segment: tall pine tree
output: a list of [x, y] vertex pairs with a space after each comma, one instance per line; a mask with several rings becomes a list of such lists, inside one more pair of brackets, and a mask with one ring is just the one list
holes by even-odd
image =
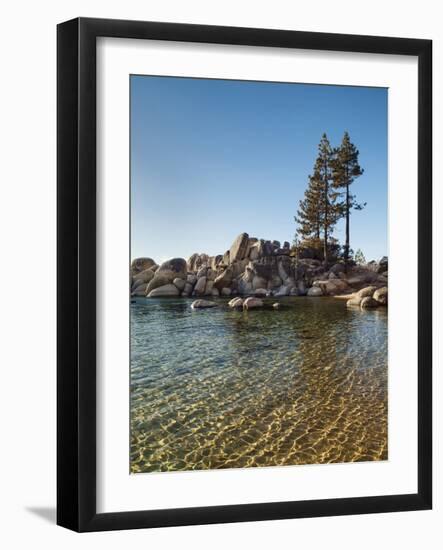
[[318, 171], [322, 189], [321, 210], [323, 214], [322, 218], [323, 240], [323, 252], [325, 266], [328, 262], [328, 242], [334, 226], [338, 220], [340, 215], [340, 210], [336, 202], [338, 194], [333, 189], [333, 185], [334, 152], [325, 132], [320, 141], [318, 149], [318, 156], [316, 162], [316, 171]]
[[342, 214], [345, 219], [345, 234], [344, 257], [346, 269], [349, 261], [350, 243], [350, 216], [351, 210], [361, 210], [367, 203], [360, 204], [356, 201], [356, 197], [350, 191], [350, 187], [357, 177], [363, 174], [363, 170], [360, 166], [358, 160], [359, 152], [355, 146], [351, 141], [348, 132], [345, 132], [340, 146], [335, 151], [335, 157], [333, 161], [333, 188], [338, 190], [343, 189], [342, 193], [344, 197], [341, 204]]
[[323, 257], [326, 265], [328, 261], [328, 247], [333, 228], [341, 214], [340, 205], [336, 202], [338, 194], [333, 187], [334, 152], [326, 135], [322, 135], [318, 150], [318, 156], [315, 163], [313, 175], [309, 177], [309, 185], [305, 192], [304, 199], [300, 201], [299, 209], [295, 218], [298, 225], [297, 232], [302, 239], [316, 239], [318, 243], [322, 239]]
[[322, 224], [321, 202], [322, 192], [321, 181], [318, 172], [314, 172], [314, 174], [308, 176], [309, 180], [308, 186], [304, 194], [304, 199], [299, 201], [299, 208], [295, 217], [295, 220], [298, 225], [297, 233], [301, 238], [303, 240], [315, 238], [319, 241]]

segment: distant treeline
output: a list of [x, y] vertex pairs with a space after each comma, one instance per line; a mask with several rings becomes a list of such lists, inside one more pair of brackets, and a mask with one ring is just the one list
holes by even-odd
[[308, 185], [303, 198], [300, 202], [295, 220], [298, 225], [294, 244], [298, 247], [307, 246], [318, 249], [326, 265], [333, 249], [340, 248], [336, 239], [332, 238], [334, 227], [340, 219], [345, 218], [345, 241], [342, 254], [346, 266], [352, 254], [350, 247], [350, 215], [352, 210], [362, 210], [366, 204], [357, 203], [356, 195], [351, 193], [351, 186], [354, 182], [363, 172], [358, 160], [359, 152], [350, 139], [349, 133], [345, 131], [340, 146], [333, 148], [324, 132], [318, 147], [318, 155], [314, 165], [312, 174], [308, 176]]

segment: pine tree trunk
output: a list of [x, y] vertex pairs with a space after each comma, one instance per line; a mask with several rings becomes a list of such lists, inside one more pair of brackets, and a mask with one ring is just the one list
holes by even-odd
[[348, 269], [349, 254], [350, 242], [350, 216], [349, 193], [349, 184], [347, 181], [346, 190], [346, 201], [345, 224], [345, 248], [344, 252], [345, 270], [347, 273]]
[[328, 249], [327, 251], [328, 233], [327, 226], [325, 223], [324, 236], [324, 242], [323, 246], [324, 250], [324, 266], [327, 267], [328, 261]]
[[326, 268], [328, 261], [328, 252], [327, 248], [328, 244], [328, 227], [329, 223], [328, 216], [329, 212], [328, 211], [328, 194], [329, 196], [328, 182], [327, 167], [325, 164], [325, 202], [324, 206], [325, 210], [324, 229], [324, 264]]

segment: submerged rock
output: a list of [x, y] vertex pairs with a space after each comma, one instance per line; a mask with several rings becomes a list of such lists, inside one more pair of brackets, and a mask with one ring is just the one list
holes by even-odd
[[217, 305], [216, 303], [211, 301], [202, 299], [197, 299], [199, 300], [195, 300], [191, 305], [192, 310], [193, 309], [208, 308], [216, 307]]
[[232, 308], [238, 308], [243, 306], [243, 301], [241, 298], [237, 297], [238, 298], [234, 298], [228, 302], [228, 305]]
[[248, 297], [243, 303], [243, 308], [247, 310], [250, 309], [256, 308], [263, 307], [264, 303], [260, 298], [252, 297]]

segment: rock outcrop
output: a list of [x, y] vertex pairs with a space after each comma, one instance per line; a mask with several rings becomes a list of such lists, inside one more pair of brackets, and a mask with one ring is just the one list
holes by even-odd
[[[293, 254], [287, 240], [281, 245], [280, 241], [260, 239], [241, 233], [225, 253], [213, 256], [203, 253], [192, 254], [187, 260], [180, 258], [173, 258], [158, 266], [152, 257], [136, 258], [131, 265], [131, 295], [152, 297], [167, 296], [198, 297], [250, 297], [258, 301], [267, 297], [302, 296], [318, 297], [343, 295], [350, 296], [349, 305], [362, 307], [362, 301], [367, 297], [375, 301], [378, 306], [387, 304], [388, 259], [384, 257], [379, 262], [370, 262], [363, 266], [350, 265], [346, 271], [344, 264], [340, 262], [326, 266], [317, 258], [307, 252], [300, 257]], [[373, 301], [366, 301], [364, 307], [375, 307]], [[245, 309], [249, 309], [255, 302], [251, 301]]]

